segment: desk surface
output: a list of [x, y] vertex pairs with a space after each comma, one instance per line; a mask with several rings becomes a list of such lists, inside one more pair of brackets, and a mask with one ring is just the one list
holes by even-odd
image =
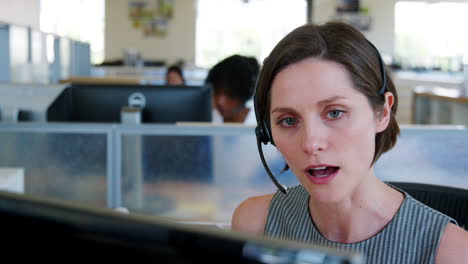
[[419, 96], [433, 98], [448, 101], [466, 104], [468, 104], [468, 97], [460, 92], [460, 90], [456, 89], [447, 88], [439, 87], [429, 87], [419, 86], [414, 89], [414, 92], [415, 96]]
[[138, 84], [143, 84], [164, 83], [165, 80], [157, 77], [139, 76], [141, 77], [131, 76], [116, 76], [94, 77], [80, 77], [71, 77], [67, 79], [59, 81], [61, 83], [84, 84]]

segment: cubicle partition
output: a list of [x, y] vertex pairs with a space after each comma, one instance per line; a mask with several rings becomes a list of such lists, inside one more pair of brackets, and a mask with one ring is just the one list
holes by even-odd
[[62, 125], [55, 124], [39, 125], [35, 123], [29, 124], [0, 124], [0, 167], [7, 167], [22, 168], [24, 172], [24, 193], [37, 196], [48, 197], [61, 200], [67, 200], [102, 206], [108, 206], [109, 180], [112, 175], [112, 163], [108, 160], [111, 156], [113, 144], [107, 141], [111, 139], [112, 128], [108, 126], [92, 125], [94, 126]]
[[[265, 172], [258, 156], [253, 126], [166, 125], [74, 124], [33, 123], [26, 124], [0, 124], [0, 167], [24, 168], [25, 193], [113, 208], [125, 207], [132, 212], [162, 216], [181, 221], [228, 224], [235, 207], [246, 197], [274, 192], [275, 188]], [[468, 189], [468, 130], [464, 127], [422, 127], [408, 126], [403, 128], [396, 148], [382, 156], [376, 165], [376, 175], [383, 180], [427, 183]], [[264, 146], [266, 159], [281, 183], [290, 186], [298, 183], [290, 171], [281, 173], [285, 163], [279, 152], [272, 146]]]
[[[122, 201], [122, 205], [132, 211], [148, 212], [180, 220], [195, 222], [229, 222], [232, 212], [241, 201], [249, 196], [265, 194], [275, 191], [275, 187], [270, 182], [259, 160], [253, 127], [238, 126], [160, 126], [145, 125], [137, 127], [117, 127], [116, 139], [123, 145], [117, 145], [117, 151], [121, 156], [116, 157], [117, 165], [116, 171], [122, 187], [117, 200]], [[290, 172], [280, 173], [286, 163], [275, 148], [267, 145], [265, 153], [272, 169], [283, 183], [289, 185], [298, 184]]]
[[89, 43], [85, 43], [68, 38], [43, 32], [30, 27], [0, 22], [0, 58], [0, 82], [15, 83], [55, 83], [70, 76], [89, 76], [91, 73], [91, 53]]

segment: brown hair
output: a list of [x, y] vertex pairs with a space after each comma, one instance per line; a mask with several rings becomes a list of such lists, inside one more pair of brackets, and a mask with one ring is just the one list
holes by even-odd
[[380, 55], [373, 45], [360, 32], [349, 25], [342, 23], [331, 22], [323, 25], [304, 25], [292, 31], [279, 42], [265, 60], [259, 76], [255, 99], [259, 118], [264, 120], [270, 130], [269, 110], [270, 106], [270, 92], [272, 83], [276, 75], [286, 67], [307, 58], [314, 57], [342, 64], [350, 75], [354, 88], [366, 96], [374, 112], [380, 114], [385, 102], [385, 96], [378, 93], [383, 85], [383, 79], [386, 75], [385, 91], [391, 92], [394, 96], [394, 103], [391, 109], [391, 117], [387, 128], [376, 135], [374, 156], [371, 166], [385, 152], [389, 150], [396, 144], [399, 128], [395, 118], [398, 102], [398, 97], [394, 84], [387, 74], [382, 73]]

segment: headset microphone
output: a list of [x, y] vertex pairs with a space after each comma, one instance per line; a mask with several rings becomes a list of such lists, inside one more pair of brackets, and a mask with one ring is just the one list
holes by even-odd
[[[262, 163], [270, 178], [274, 184], [282, 193], [287, 194], [287, 189], [284, 185], [280, 184], [269, 168], [269, 167], [266, 162], [264, 157], [261, 144], [262, 142], [261, 138], [262, 138], [262, 128], [257, 126], [255, 130], [257, 139], [257, 145], [259, 153]], [[262, 143], [266, 144], [269, 142], [264, 142]]]
[[256, 84], [256, 88], [254, 96], [254, 109], [257, 122], [257, 125], [255, 129], [258, 150], [263, 165], [267, 173], [271, 180], [274, 184], [282, 193], [287, 194], [287, 188], [283, 185], [279, 183], [275, 176], [274, 176], [265, 160], [262, 148], [261, 143], [266, 144], [270, 143], [274, 144], [273, 140], [265, 123], [265, 121], [260, 117], [259, 110], [259, 105], [257, 91], [258, 86]]

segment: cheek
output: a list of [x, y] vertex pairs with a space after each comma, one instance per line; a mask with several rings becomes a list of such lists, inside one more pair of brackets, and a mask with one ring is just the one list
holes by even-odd
[[299, 155], [303, 155], [301, 153], [300, 143], [298, 141], [297, 143], [297, 138], [293, 136], [289, 136], [282, 134], [280, 135], [282, 136], [276, 136], [274, 135], [278, 134], [273, 131], [272, 130], [273, 136], [273, 137], [276, 147], [278, 150], [282, 155], [287, 163], [291, 166], [293, 166], [293, 161], [297, 160], [301, 160], [299, 159]]
[[348, 128], [337, 131], [336, 140], [334, 145], [342, 154], [348, 157], [344, 160], [348, 160], [356, 165], [362, 164], [364, 166], [368, 167], [372, 161], [375, 149], [375, 134], [374, 130], [370, 128], [369, 123], [361, 124], [356, 122], [352, 125], [348, 126]]

